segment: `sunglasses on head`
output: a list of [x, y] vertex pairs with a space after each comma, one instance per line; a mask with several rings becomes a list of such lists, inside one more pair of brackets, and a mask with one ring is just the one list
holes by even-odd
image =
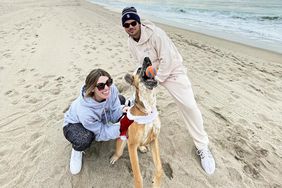
[[129, 28], [130, 26], [130, 25], [134, 27], [137, 25], [137, 21], [132, 21], [134, 22], [128, 23], [123, 24], [124, 29], [125, 28]]
[[105, 82], [107, 83], [97, 83], [97, 85], [96, 86], [99, 91], [105, 89], [106, 84], [109, 88], [111, 86], [113, 82], [112, 78], [110, 78]]

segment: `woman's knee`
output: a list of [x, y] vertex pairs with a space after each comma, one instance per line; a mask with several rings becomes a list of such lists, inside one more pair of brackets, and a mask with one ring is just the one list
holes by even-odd
[[82, 124], [69, 124], [63, 128], [64, 134], [67, 140], [72, 143], [74, 149], [78, 151], [82, 151], [86, 149], [90, 146], [92, 142], [95, 138], [94, 134], [90, 131], [84, 128]]

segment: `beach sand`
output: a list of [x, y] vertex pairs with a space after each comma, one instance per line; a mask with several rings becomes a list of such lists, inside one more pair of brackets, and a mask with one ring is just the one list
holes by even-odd
[[[0, 123], [0, 187], [93, 187], [97, 188], [112, 187], [133, 187], [133, 179], [127, 148], [121, 159], [113, 167], [109, 163], [109, 158], [114, 152], [115, 141], [95, 143], [85, 152], [82, 172], [74, 176], [69, 173], [69, 162], [71, 146], [62, 134], [63, 114], [71, 101], [76, 98], [87, 74], [93, 69], [98, 67], [107, 70], [113, 77], [121, 93], [128, 97], [131, 96], [132, 90], [123, 80], [123, 76], [135, 68], [127, 48], [127, 36], [120, 24], [120, 15], [84, 1], [66, 0], [0, 0], [0, 112], [1, 116]], [[162, 187], [170, 188], [205, 187], [282, 187], [282, 55], [171, 27], [157, 24], [166, 31], [172, 39], [182, 55], [192, 83], [196, 99], [203, 116], [205, 128], [210, 138], [210, 147], [216, 160], [216, 172], [209, 176], [205, 174], [195, 153], [195, 147], [173, 100], [163, 87], [158, 87], [158, 104], [162, 125], [160, 136], [160, 147], [161, 157], [165, 172]], [[143, 154], [139, 154], [141, 169], [145, 187], [150, 187], [154, 167], [150, 152]], [[167, 176], [172, 173], [173, 179]]]

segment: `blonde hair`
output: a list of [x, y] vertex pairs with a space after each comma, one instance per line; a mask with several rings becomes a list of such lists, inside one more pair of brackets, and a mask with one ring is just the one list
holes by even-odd
[[86, 78], [85, 83], [85, 87], [86, 97], [93, 97], [94, 95], [93, 89], [96, 87], [98, 80], [100, 77], [101, 76], [105, 76], [109, 78], [111, 78], [111, 77], [109, 73], [102, 69], [98, 68], [99, 69], [95, 69], [90, 72]]

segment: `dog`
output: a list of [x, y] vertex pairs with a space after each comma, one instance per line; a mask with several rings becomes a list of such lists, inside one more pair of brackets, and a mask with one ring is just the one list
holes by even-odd
[[[155, 80], [147, 77], [145, 73], [147, 67], [151, 65], [150, 58], [146, 57], [141, 68], [140, 68], [132, 75], [127, 74], [125, 77], [126, 81], [135, 88], [135, 102], [133, 106], [128, 110], [127, 115], [128, 119], [134, 120], [132, 124], [129, 127], [127, 133], [128, 138], [127, 142], [131, 165], [133, 173], [134, 178], [134, 182], [135, 188], [143, 188], [143, 180], [140, 169], [138, 155], [137, 151], [139, 148], [143, 152], [146, 146], [150, 145], [154, 164], [155, 166], [155, 171], [153, 179], [153, 187], [161, 187], [161, 180], [163, 173], [162, 162], [161, 164], [159, 145], [158, 136], [160, 132], [161, 124], [159, 116], [157, 111], [156, 104], [156, 95], [155, 88], [159, 83]], [[116, 150], [114, 155], [110, 158], [110, 163], [113, 164], [120, 158], [126, 145], [126, 141], [118, 139], [116, 143]]]

